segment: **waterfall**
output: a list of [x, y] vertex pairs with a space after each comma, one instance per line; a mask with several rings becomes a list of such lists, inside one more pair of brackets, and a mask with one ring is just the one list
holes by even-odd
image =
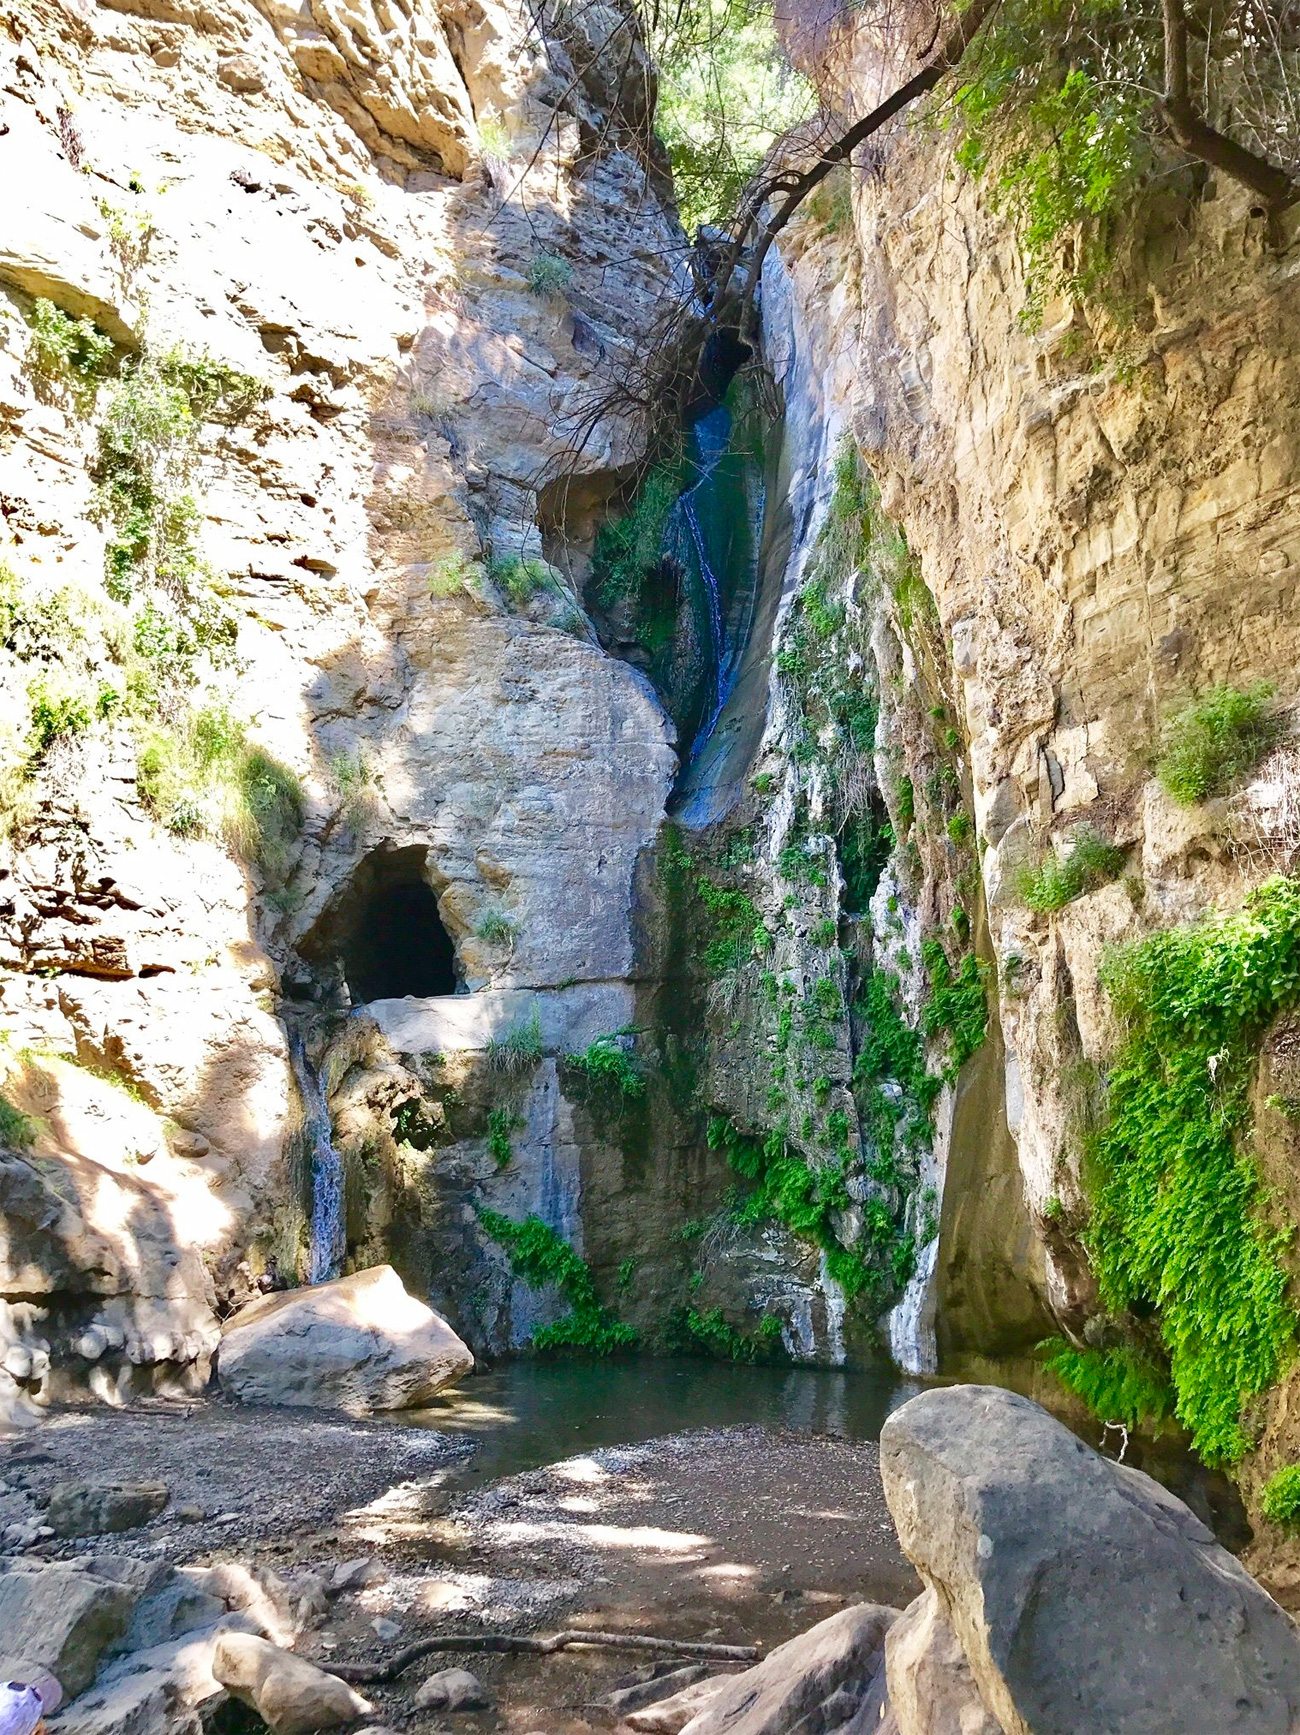
[[303, 1106], [303, 1129], [311, 1159], [311, 1225], [308, 1282], [314, 1284], [331, 1280], [341, 1273], [345, 1250], [344, 1181], [342, 1158], [333, 1144], [329, 1114], [321, 1082], [308, 1062], [302, 1037], [295, 1033], [290, 1036], [291, 1059]]

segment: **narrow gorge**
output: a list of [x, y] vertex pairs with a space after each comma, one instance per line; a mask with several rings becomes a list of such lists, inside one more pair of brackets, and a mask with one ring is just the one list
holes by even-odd
[[[0, 1610], [0, 1673], [48, 1692], [49, 1735], [299, 1735], [333, 1725], [679, 1735], [882, 1729], [900, 1735], [1299, 1729], [1300, 1427], [1295, 1418], [1300, 1183], [1300, 21], [1286, 5], [885, 4], [524, 0], [14, 0], [0, 22]], [[481, 1682], [388, 1688], [406, 1646], [465, 1633], [635, 1630], [661, 1660], [636, 1677], [524, 1646]]]

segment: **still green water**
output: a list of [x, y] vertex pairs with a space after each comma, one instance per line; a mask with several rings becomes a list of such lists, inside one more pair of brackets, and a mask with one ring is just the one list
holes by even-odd
[[886, 1415], [924, 1387], [887, 1370], [843, 1371], [802, 1368], [743, 1367], [706, 1361], [645, 1358], [607, 1361], [515, 1360], [472, 1378], [430, 1408], [401, 1415], [402, 1423], [470, 1436], [478, 1448], [455, 1478], [475, 1482], [520, 1473], [596, 1447], [629, 1444], [688, 1430], [742, 1425], [859, 1439], [877, 1439]]

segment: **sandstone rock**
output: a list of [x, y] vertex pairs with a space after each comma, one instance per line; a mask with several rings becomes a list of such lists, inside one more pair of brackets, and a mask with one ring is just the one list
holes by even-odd
[[982, 1699], [1008, 1735], [1077, 1735], [1080, 1730], [1105, 1730], [1110, 1735], [1220, 1735], [1229, 1727], [1263, 1735], [1285, 1735], [1300, 1719], [1300, 1636], [1290, 1620], [1181, 1502], [1144, 1475], [1103, 1459], [1042, 1409], [1018, 1395], [997, 1388], [969, 1386], [926, 1392], [890, 1415], [881, 1435], [884, 1489], [904, 1550], [948, 1612]]
[[729, 1677], [724, 1674], [701, 1679], [666, 1698], [624, 1714], [626, 1724], [644, 1735], [676, 1735], [710, 1705], [727, 1684]]
[[25, 1678], [36, 1669], [49, 1669], [69, 1698], [83, 1691], [93, 1680], [102, 1655], [127, 1632], [139, 1594], [139, 1586], [94, 1570], [94, 1563], [38, 1563], [21, 1559], [0, 1563], [0, 1678]]
[[435, 1672], [425, 1679], [415, 1693], [413, 1703], [419, 1709], [435, 1709], [451, 1712], [488, 1709], [491, 1702], [483, 1683], [470, 1671], [459, 1667]]
[[774, 1650], [755, 1668], [725, 1679], [721, 1689], [684, 1728], [691, 1735], [784, 1735], [841, 1724], [860, 1713], [882, 1665], [886, 1636], [899, 1611], [873, 1603], [846, 1608]]
[[164, 1509], [169, 1499], [169, 1490], [162, 1483], [121, 1483], [105, 1484], [65, 1483], [54, 1488], [46, 1513], [47, 1520], [56, 1535], [63, 1537], [86, 1536], [135, 1529], [147, 1523]]
[[329, 1283], [260, 1298], [240, 1310], [228, 1324], [218, 1355], [221, 1387], [244, 1402], [335, 1408], [357, 1416], [420, 1405], [470, 1370], [474, 1357], [449, 1326], [427, 1306], [408, 1294], [392, 1267], [380, 1266]]
[[900, 1735], [1004, 1735], [999, 1725], [982, 1704], [962, 1648], [935, 1591], [931, 1588], [909, 1606], [890, 1629], [885, 1646], [886, 1668], [890, 1704]]
[[256, 59], [249, 55], [240, 54], [223, 58], [218, 64], [218, 78], [230, 89], [241, 94], [251, 94], [264, 90], [266, 83], [266, 76]]
[[693, 1665], [663, 1673], [606, 1694], [599, 1702], [617, 1716], [624, 1717], [633, 1712], [676, 1696], [687, 1688], [700, 1682], [708, 1676], [708, 1669], [703, 1665]]
[[247, 1634], [225, 1633], [217, 1640], [211, 1669], [216, 1680], [237, 1698], [254, 1709], [277, 1735], [306, 1735], [315, 1730], [356, 1722], [374, 1708], [348, 1685], [310, 1663], [262, 1639]]

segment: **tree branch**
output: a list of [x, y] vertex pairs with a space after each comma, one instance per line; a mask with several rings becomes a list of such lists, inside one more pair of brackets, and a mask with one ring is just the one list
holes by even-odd
[[761, 1648], [669, 1639], [648, 1635], [573, 1628], [547, 1638], [518, 1634], [453, 1634], [427, 1638], [407, 1646], [386, 1663], [329, 1664], [327, 1672], [349, 1683], [380, 1684], [392, 1681], [421, 1658], [440, 1652], [486, 1652], [548, 1655], [577, 1646], [624, 1649], [722, 1662], [757, 1662], [761, 1657]]
[[1278, 211], [1300, 199], [1300, 183], [1266, 159], [1215, 130], [1199, 116], [1191, 102], [1187, 44], [1188, 30], [1182, 0], [1162, 0], [1164, 33], [1165, 94], [1158, 107], [1176, 143], [1189, 154], [1229, 176], [1259, 196], [1269, 210]]

